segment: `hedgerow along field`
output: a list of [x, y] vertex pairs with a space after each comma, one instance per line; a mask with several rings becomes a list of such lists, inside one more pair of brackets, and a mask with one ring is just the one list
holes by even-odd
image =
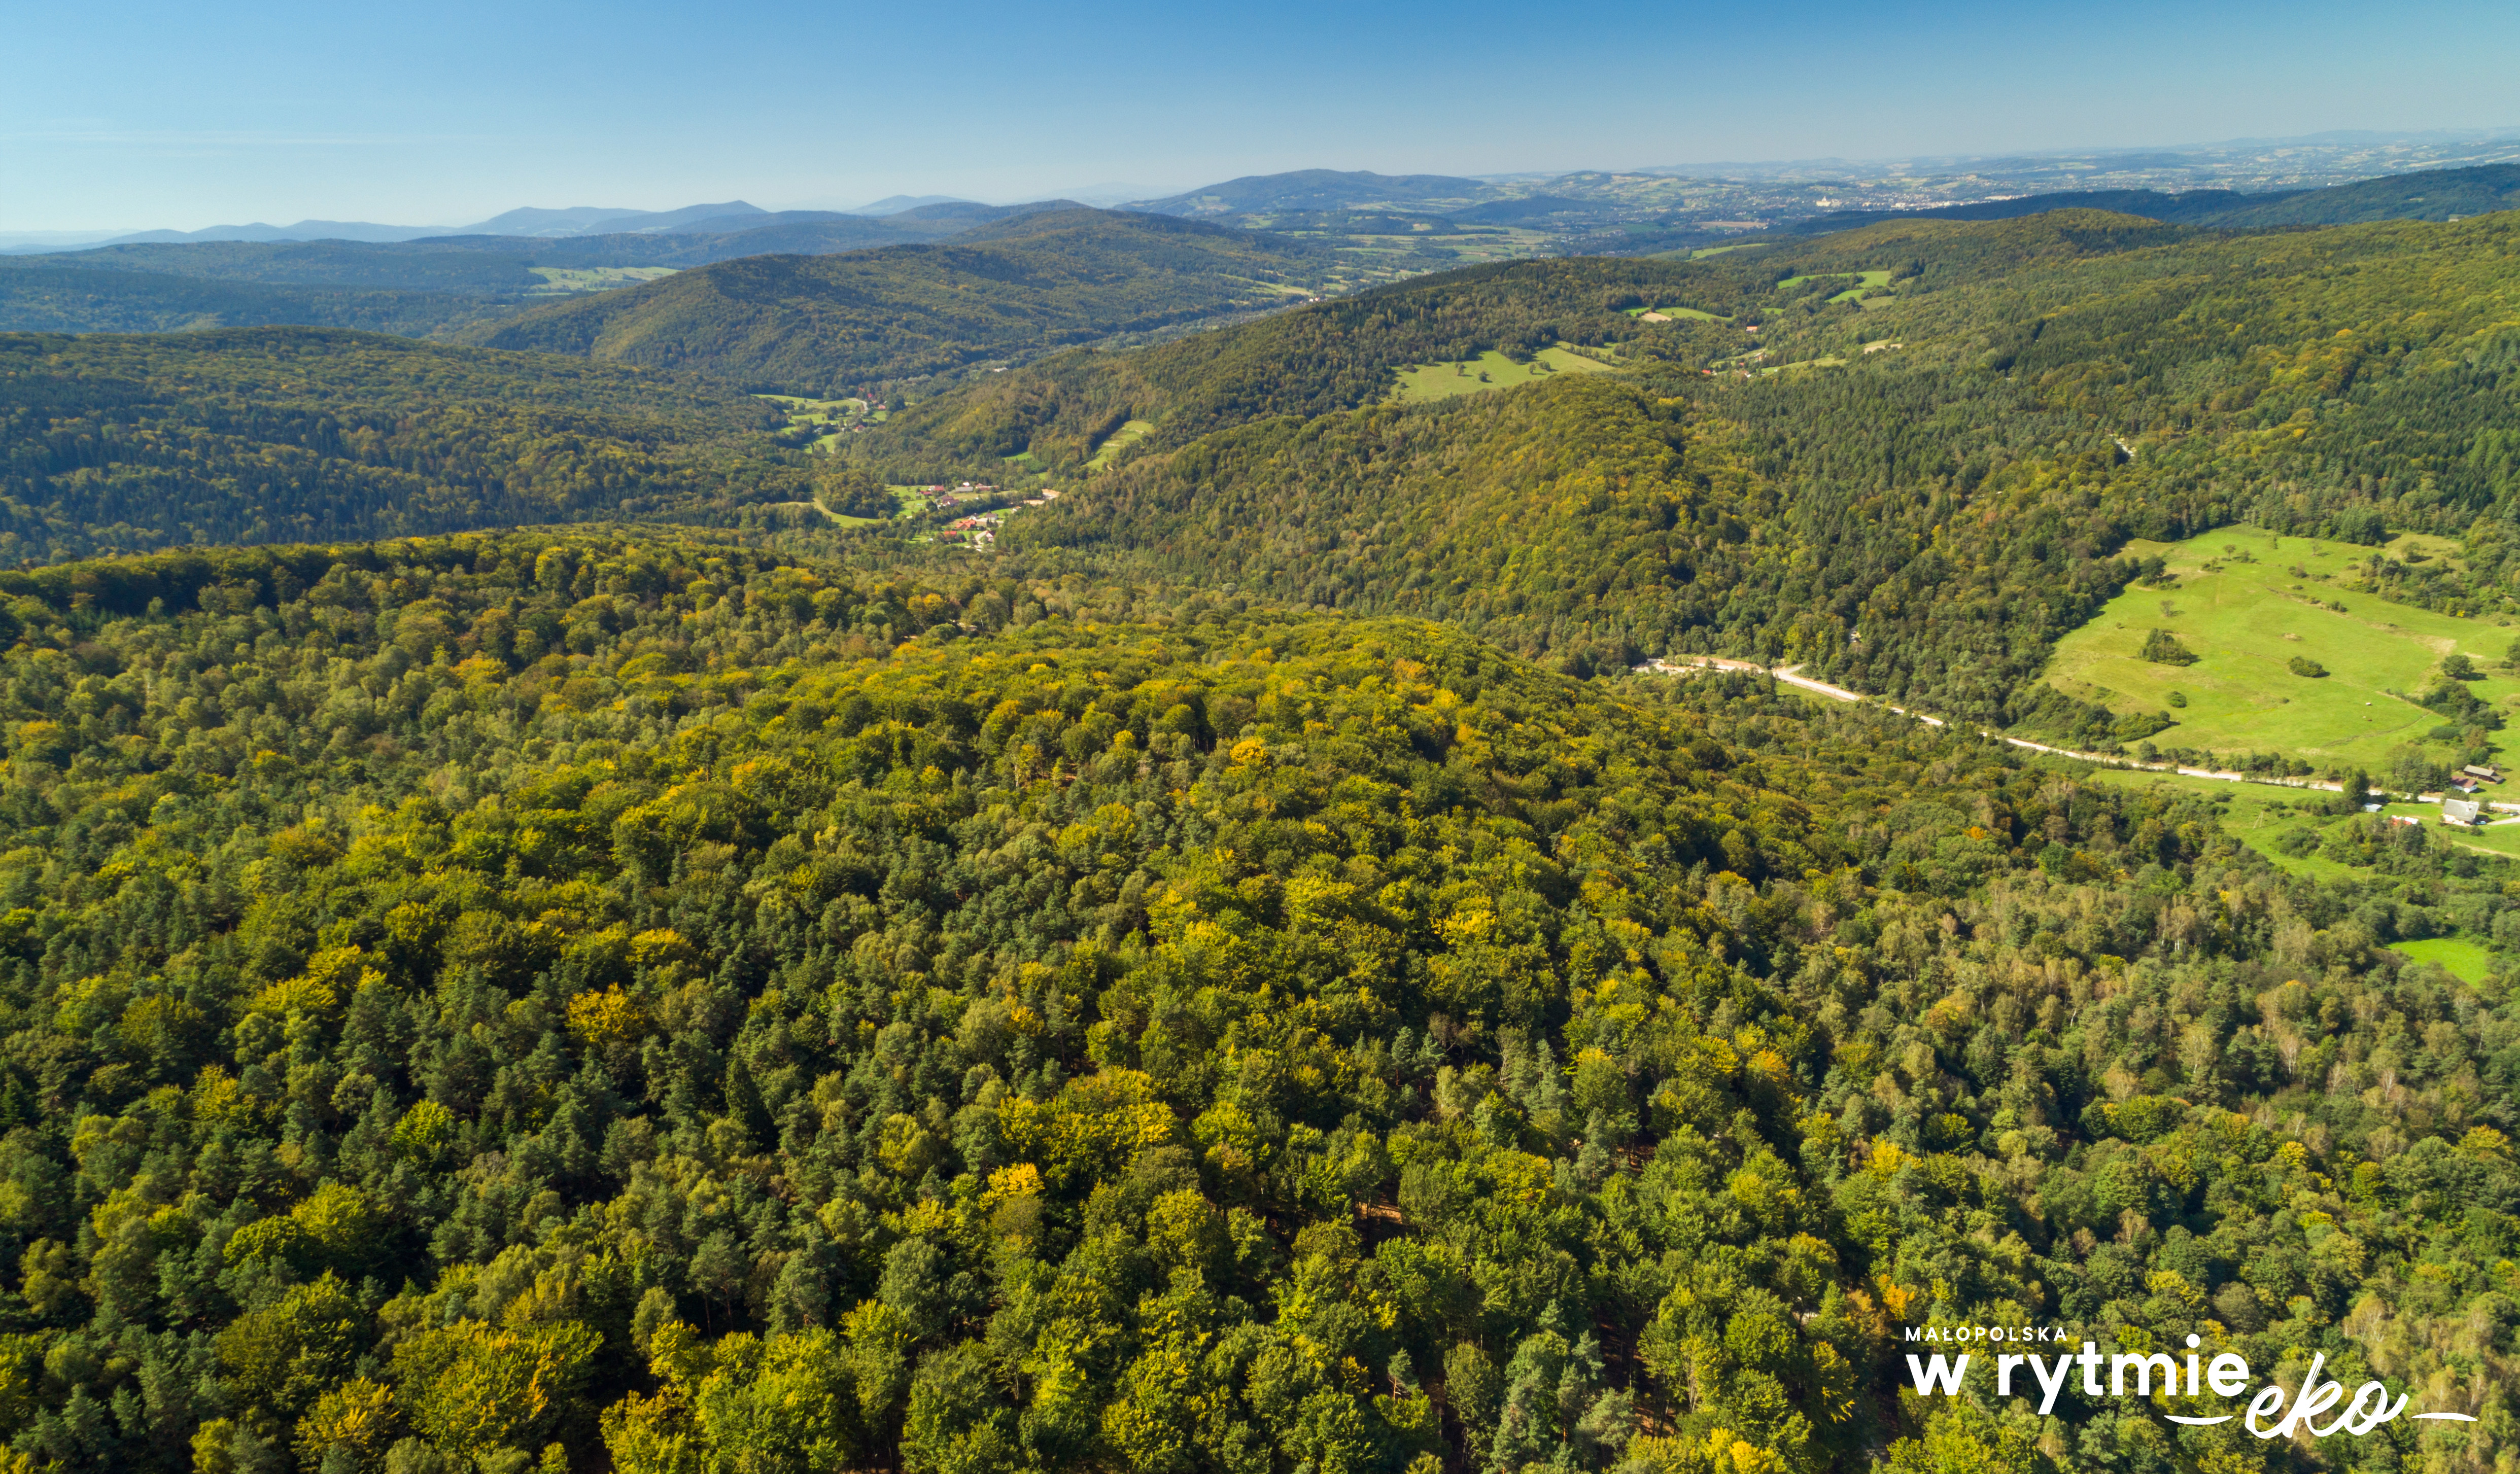
[[[2445, 557], [2446, 540], [2403, 537], [2386, 550], [2234, 526], [2175, 543], [2131, 542], [2122, 557], [2164, 559], [2168, 584], [2133, 584], [2088, 623], [2059, 642], [2047, 673], [2049, 685], [2121, 712], [2157, 711], [2178, 723], [2152, 739], [2158, 746], [2233, 754], [2278, 751], [2324, 769], [2356, 763], [2383, 773], [2394, 754], [2412, 743], [2444, 762], [2461, 750], [2457, 739], [2431, 737], [2449, 719], [2419, 703], [2453, 651], [2468, 656], [2485, 678], [2465, 684], [2482, 700], [2503, 711], [2520, 702], [2520, 686], [2501, 665], [2519, 630], [2499, 621], [2455, 616], [2383, 599], [2363, 588], [2372, 557]], [[2148, 661], [2140, 653], [2153, 630], [2167, 631], [2197, 658], [2185, 666]], [[2324, 677], [2297, 675], [2290, 664], [2296, 657], [2318, 663]], [[2501, 753], [2512, 751], [2509, 733], [2488, 738]]]

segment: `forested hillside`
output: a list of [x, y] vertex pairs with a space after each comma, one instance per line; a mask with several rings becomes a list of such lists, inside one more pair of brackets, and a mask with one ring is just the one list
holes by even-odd
[[1044, 467], [1076, 469], [1128, 419], [1147, 419], [1156, 426], [1146, 452], [1184, 444], [1204, 433], [1278, 415], [1312, 416], [1372, 402], [1388, 392], [1395, 368], [1475, 355], [1493, 347], [1523, 353], [1559, 341], [1598, 345], [1622, 340], [1683, 340], [1700, 325], [1686, 321], [1665, 327], [1642, 326], [1625, 309], [1665, 302], [1725, 314], [1747, 309], [1744, 281], [1682, 263], [1612, 259], [1582, 259], [1482, 267], [1371, 291], [1126, 354], [1070, 353], [959, 387], [894, 418], [883, 434], [854, 449], [901, 474], [1029, 451]]
[[2034, 508], [1963, 564], [1916, 549], [1953, 508], [1928, 500], [1903, 506], [1839, 481], [1850, 459], [1868, 481], [1878, 454], [1839, 453], [1829, 433], [1921, 409], [1929, 422], [1892, 466], [1958, 452], [1985, 467], [2009, 447], [2074, 430], [2000, 388], [1973, 401], [1934, 403], [1909, 383], [1829, 403], [1806, 394], [1741, 405], [1739, 420], [1715, 420], [1674, 380], [1636, 383], [1590, 376], [1420, 411], [1384, 407], [1310, 420], [1280, 418], [1204, 437], [1173, 455], [1151, 458], [1014, 525], [1006, 540], [1049, 567], [1095, 566], [1105, 560], [1323, 606], [1401, 611], [1458, 622], [1502, 645], [1584, 675], [1681, 650], [1728, 651], [1782, 661], [1841, 660], [1874, 643], [1919, 673], [1908, 683], [1953, 709], [1998, 708], [2037, 671], [2048, 640], [2081, 622], [2133, 573], [2073, 539], [2084, 530], [2064, 508]]
[[[1043, 465], [1062, 469], [1081, 464], [1112, 429], [1133, 417], [1156, 426], [1143, 454], [1273, 415], [1316, 415], [1372, 403], [1388, 394], [1396, 370], [1502, 351], [1521, 360], [1555, 342], [1613, 349], [1648, 366], [1731, 362], [1760, 344], [1747, 334], [1815, 320], [1841, 331], [1866, 321], [1860, 307], [1830, 299], [1874, 262], [1888, 262], [1893, 295], [2001, 277], [2037, 263], [2077, 261], [2182, 237], [2156, 222], [2091, 210], [1988, 226], [1900, 221], [1816, 242], [1771, 246], [1699, 261], [1578, 257], [1479, 267], [1413, 281], [1128, 354], [1068, 354], [954, 389], [895, 419], [884, 435], [858, 448], [907, 475], [922, 467], [1029, 452]], [[1649, 323], [1640, 315], [1653, 307], [1673, 309]]]
[[2144, 1407], [2066, 1393], [2060, 1423], [1903, 1399], [1902, 1326], [2064, 1319], [2123, 1346], [2194, 1329], [2265, 1368], [2311, 1352], [2488, 1422], [2407, 1435], [2402, 1459], [2482, 1470], [2509, 1412], [2497, 1351], [2468, 1350], [2496, 1298], [2520, 1183], [2505, 1141], [2517, 1033], [2501, 1003], [2380, 949], [2390, 938], [2506, 924], [2500, 871], [2384, 825], [2346, 880], [2287, 879], [2170, 797], [2085, 786], [1996, 748], [1732, 683], [1609, 688], [1540, 673], [1437, 624], [1278, 614], [1086, 582], [882, 582], [706, 544], [484, 539], [185, 555], [0, 576], [9, 605], [0, 1094], [7, 1435], [25, 1466], [153, 1469], [1598, 1469], [2182, 1467], [2294, 1466], [2230, 1427], [2170, 1431]]
[[542, 307], [472, 336], [483, 344], [709, 373], [757, 387], [822, 394], [869, 380], [906, 379], [1286, 301], [1328, 273], [1328, 251], [1293, 240], [1165, 218], [1078, 209], [1031, 215], [977, 230], [975, 243], [893, 247], [830, 256], [757, 256], [692, 270], [646, 287]]
[[832, 467], [817, 468], [767, 438], [772, 413], [760, 401], [669, 376], [574, 360], [426, 345], [395, 337], [306, 329], [253, 329], [151, 336], [0, 335], [0, 558], [45, 560], [205, 543], [403, 535], [498, 524], [617, 518], [734, 523], [744, 506], [807, 499]]
[[544, 285], [528, 268], [542, 243], [524, 238], [457, 238], [407, 243], [305, 242], [235, 242], [117, 245], [56, 254], [0, 257], [9, 267], [22, 270], [124, 271], [269, 285], [422, 290], [490, 296], [516, 296]]
[[[2039, 726], [2092, 743], [2134, 738], [2144, 717], [2066, 703], [2035, 680], [2050, 647], [2133, 576], [2113, 554], [2130, 537], [2175, 538], [2233, 520], [2359, 543], [2407, 527], [2467, 538], [2466, 565], [2402, 580], [2407, 596], [2469, 610], [2513, 608], [2511, 510], [2520, 458], [2500, 426], [2520, 420], [2520, 288], [2509, 267], [2520, 227], [2510, 213], [2447, 225], [2399, 223], [2245, 238], [2204, 237], [2128, 217], [2068, 212], [1997, 223], [1893, 222], [1798, 246], [1684, 263], [1535, 262], [1415, 283], [1138, 354], [1059, 358], [921, 405], [855, 452], [891, 472], [1019, 451], [1068, 470], [1126, 419], [1154, 422], [1108, 471], [1006, 535], [1055, 566], [1232, 582], [1307, 603], [1452, 618], [1522, 651], [1588, 668], [1681, 650], [1761, 655], [1954, 715]], [[1607, 349], [1632, 371], [1409, 409], [1377, 406], [1395, 367], [1499, 350], [1521, 356], [1552, 340]], [[1729, 317], [1642, 325], [1630, 313], [1650, 304]]]
[[29, 266], [30, 258], [0, 256], [0, 331], [46, 333], [163, 333], [207, 328], [291, 324], [420, 336], [503, 316], [512, 309], [469, 291], [276, 285], [134, 270]]

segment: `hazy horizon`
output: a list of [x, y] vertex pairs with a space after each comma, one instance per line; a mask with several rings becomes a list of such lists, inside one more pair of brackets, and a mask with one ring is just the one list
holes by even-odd
[[283, 3], [240, 25], [232, 14], [150, 0], [111, 28], [55, 9], [14, 22], [21, 64], [0, 109], [0, 229], [20, 233], [177, 229], [307, 219], [461, 226], [522, 205], [661, 208], [741, 198], [766, 208], [846, 208], [900, 193], [1012, 201], [1105, 179], [1172, 189], [1300, 167], [1484, 175], [1685, 165], [1691, 160], [1858, 159], [2190, 147], [2198, 140], [2493, 128], [2513, 124], [2508, 79], [2520, 62], [2520, 12], [2469, 3], [2410, 15], [2348, 7], [2111, 5], [2041, 11], [1979, 4], [1897, 10], [1830, 3], [1782, 29], [1730, 7], [1615, 5], [1535, 22], [1526, 7], [1482, 3], [1368, 12], [1302, 3], [1255, 28], [1247, 18], [1123, 3], [1058, 15], [986, 4], [941, 27], [917, 15], [758, 8], [735, 23], [692, 7], [442, 6], [425, 18]]

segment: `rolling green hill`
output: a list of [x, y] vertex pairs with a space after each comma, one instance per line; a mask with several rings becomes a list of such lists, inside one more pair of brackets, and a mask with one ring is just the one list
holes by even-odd
[[1086, 462], [1123, 423], [1140, 418], [1157, 426], [1143, 451], [1182, 445], [1203, 433], [1275, 415], [1316, 415], [1371, 403], [1390, 392], [1402, 368], [1470, 359], [1500, 348], [1524, 356], [1562, 340], [1591, 345], [1621, 339], [1678, 340], [1696, 326], [1642, 327], [1626, 315], [1629, 307], [1686, 297], [1726, 313], [1739, 310], [1747, 288], [1741, 279], [1667, 262], [1583, 259], [1480, 267], [1370, 291], [1129, 353], [1073, 353], [969, 383], [915, 406], [857, 450], [906, 478], [1027, 451], [1044, 468], [1066, 471]]
[[2318, 226], [2389, 220], [2444, 221], [2520, 207], [2520, 163], [2466, 168], [2422, 170], [2296, 193], [2238, 205], [2205, 222], [2224, 228], [2265, 228], [2290, 226]]
[[[1889, 262], [1910, 293], [2131, 249], [2182, 235], [2155, 222], [2077, 210], [1987, 227], [1901, 221], [1835, 238], [1693, 260], [1585, 258], [1508, 263], [1430, 276], [1127, 354], [1067, 354], [957, 388], [915, 408], [863, 448], [908, 478], [952, 465], [1025, 452], [1050, 469], [1081, 464], [1121, 422], [1142, 417], [1159, 426], [1149, 451], [1274, 414], [1313, 415], [1369, 404], [1387, 395], [1404, 370], [1503, 352], [1521, 361], [1558, 342], [1624, 346], [1642, 364], [1703, 366], [1761, 346], [1750, 331], [1793, 331], [1808, 318], [1826, 322], [1842, 335], [1857, 313], [1831, 310], [1845, 283], [1827, 274]], [[1645, 324], [1637, 313], [1651, 306], [1672, 309], [1668, 323]]]
[[913, 212], [880, 219], [854, 216], [744, 226], [740, 229], [615, 234], [531, 242], [528, 255], [532, 264], [570, 267], [605, 265], [657, 265], [684, 268], [759, 254], [822, 254], [947, 239], [969, 228], [970, 222], [953, 217], [931, 218]]
[[[1138, 353], [1058, 358], [920, 405], [851, 451], [883, 468], [1018, 453], [1070, 477], [1124, 422], [1152, 424], [1078, 493], [1022, 519], [1000, 542], [1057, 566], [1236, 583], [1311, 603], [1455, 618], [1521, 651], [1592, 669], [1683, 650], [1766, 655], [1926, 709], [2106, 745], [2147, 737], [2164, 719], [2148, 701], [2114, 713], [2039, 681], [2054, 644], [2127, 586], [2130, 538], [2175, 539], [2241, 517], [2287, 534], [2365, 542], [2382, 526], [2469, 538], [2462, 560], [2382, 569], [2388, 596], [2481, 612], [2517, 611], [2505, 577], [2520, 563], [2508, 514], [2520, 451], [2498, 428], [2519, 412], [2511, 214], [2443, 225], [2402, 222], [2233, 239], [2095, 211], [1993, 222], [1885, 222], [1856, 233], [1682, 262], [1546, 261], [1433, 278]], [[1532, 351], [1558, 339], [1607, 346], [1629, 372], [1484, 396], [1498, 404], [1364, 411], [1413, 363]], [[1676, 299], [1732, 319], [1644, 325], [1625, 308]], [[1724, 509], [1699, 527], [1690, 505]]]
[[404, 535], [476, 526], [620, 517], [732, 523], [747, 506], [810, 499], [819, 470], [769, 441], [770, 407], [741, 395], [643, 371], [566, 359], [421, 344], [400, 337], [280, 327], [136, 336], [0, 335], [0, 558], [44, 560], [204, 543]]
[[[479, 238], [480, 245], [461, 241], [380, 244], [345, 242], [270, 243], [245, 242], [118, 245], [72, 252], [0, 257], [0, 269], [129, 272], [267, 285], [447, 292], [485, 296], [520, 296], [540, 285], [529, 269], [535, 254], [527, 248], [502, 249], [487, 244], [496, 238]], [[518, 248], [540, 244], [516, 241]]]
[[869, 380], [916, 378], [993, 359], [1027, 357], [1063, 345], [1285, 302], [1326, 270], [1327, 253], [1298, 242], [1165, 218], [1080, 210], [1032, 215], [984, 228], [973, 243], [906, 246], [822, 257], [757, 256], [686, 272], [648, 287], [540, 308], [472, 336], [488, 345], [704, 372], [762, 387], [813, 392]]

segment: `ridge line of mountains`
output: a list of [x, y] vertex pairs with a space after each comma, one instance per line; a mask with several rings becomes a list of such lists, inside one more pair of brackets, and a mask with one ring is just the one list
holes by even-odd
[[[568, 236], [471, 235], [399, 242], [139, 242], [63, 252], [0, 256], [0, 331], [141, 332], [286, 323], [348, 328], [717, 374], [755, 389], [815, 394], [1008, 367], [1065, 347], [1136, 341], [1462, 265], [1542, 255], [1652, 256], [1804, 239], [1898, 219], [1987, 221], [2077, 208], [2132, 215], [2186, 230], [2269, 230], [2383, 219], [2455, 219], [2520, 203], [2520, 163], [2391, 175], [2324, 189], [2270, 192], [2125, 190], [2034, 194], [1931, 208], [1837, 209], [1773, 222], [1628, 222], [1598, 230], [1581, 219], [1633, 182], [1552, 180], [1555, 189], [1598, 188], [1596, 201], [1547, 194], [1462, 202], [1451, 196], [1487, 187], [1453, 176], [1393, 176], [1315, 170], [1238, 180], [1115, 211], [1058, 200], [1001, 206], [950, 201], [909, 204], [886, 215], [727, 213], [734, 205], [699, 205], [634, 218], [646, 228]], [[619, 225], [580, 211], [518, 212], [501, 219], [518, 227]]]

